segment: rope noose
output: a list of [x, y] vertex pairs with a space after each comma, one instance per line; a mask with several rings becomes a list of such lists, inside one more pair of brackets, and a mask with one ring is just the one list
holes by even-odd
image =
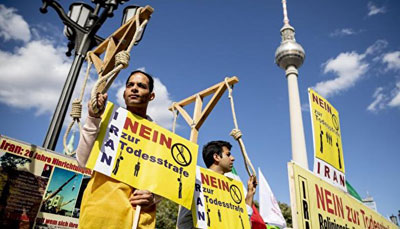
[[90, 52], [88, 52], [86, 56], [86, 57], [88, 64], [84, 80], [79, 98], [78, 98], [72, 101], [71, 108], [70, 116], [71, 116], [73, 120], [72, 121], [67, 128], [63, 138], [63, 143], [65, 154], [69, 156], [73, 156], [76, 152], [74, 150], [70, 151], [67, 146], [67, 138], [75, 122], [78, 124], [79, 130], [80, 132], [82, 128], [80, 120], [82, 112], [82, 102], [87, 82], [89, 75], [90, 70], [92, 65], [92, 61], [90, 57]]
[[104, 94], [109, 88], [116, 77], [120, 70], [127, 68], [129, 65], [130, 56], [130, 52], [134, 45], [137, 41], [138, 37], [142, 32], [144, 28], [148, 21], [146, 18], [140, 25], [139, 19], [139, 15], [143, 9], [142, 7], [137, 10], [135, 15], [136, 25], [136, 30], [132, 39], [127, 49], [119, 52], [115, 56], [115, 62], [114, 69], [103, 76], [101, 75], [95, 84], [91, 92], [91, 98], [90, 103], [92, 107], [93, 112], [97, 114], [102, 111], [105, 107], [97, 107], [97, 98], [98, 94]]
[[[100, 76], [93, 88], [91, 92], [91, 98], [90, 103], [93, 109], [94, 113], [98, 113], [105, 108], [103, 107], [97, 107], [97, 95], [100, 93], [105, 93], [111, 85], [115, 78], [115, 77], [120, 70], [128, 67], [130, 58], [130, 52], [133, 46], [137, 40], [137, 36], [142, 32], [145, 25], [147, 24], [148, 20], [144, 20], [141, 25], [139, 21], [139, 16], [143, 8], [139, 8], [136, 12], [135, 16], [136, 24], [136, 30], [131, 42], [127, 49], [119, 52], [115, 56], [115, 65], [114, 69], [104, 76]], [[68, 127], [64, 136], [63, 140], [64, 150], [68, 156], [73, 156], [75, 153], [75, 151], [70, 151], [67, 146], [66, 142], [69, 134], [75, 122], [77, 122], [80, 130], [82, 129], [80, 120], [82, 111], [82, 102], [84, 93], [90, 70], [92, 62], [88, 51], [86, 58], [88, 63], [88, 67], [86, 73], [84, 82], [79, 99], [75, 99], [71, 104], [72, 108], [70, 114], [73, 120]]]
[[238, 125], [235, 111], [233, 98], [232, 93], [232, 89], [229, 84], [228, 81], [228, 77], [226, 77], [224, 81], [228, 90], [228, 97], [230, 101], [233, 119], [234, 124], [235, 128], [231, 131], [230, 135], [238, 142], [244, 159], [245, 166], [249, 176], [250, 176], [254, 175], [256, 178], [256, 172], [249, 158], [242, 139], [242, 133], [239, 128]]
[[173, 102], [172, 105], [172, 111], [174, 116], [172, 128], [172, 132], [175, 133], [176, 129], [177, 117], [179, 113], [179, 112], [177, 109], [175, 112], [175, 106], [176, 102]]

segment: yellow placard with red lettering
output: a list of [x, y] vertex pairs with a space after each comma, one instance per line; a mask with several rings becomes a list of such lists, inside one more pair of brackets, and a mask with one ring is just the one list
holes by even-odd
[[345, 170], [342, 145], [339, 118], [339, 113], [328, 101], [310, 88], [308, 89], [309, 95], [310, 111], [312, 123], [315, 161], [314, 159], [314, 172], [328, 181], [345, 191], [346, 191], [345, 174]]
[[312, 173], [291, 162], [288, 165], [289, 183], [291, 192], [291, 204], [295, 203], [295, 209], [292, 209], [293, 219], [293, 228], [299, 228], [363, 228], [398, 229], [398, 227], [378, 213], [365, 205], [345, 192], [326, 182]]
[[148, 190], [171, 200], [187, 208], [191, 207], [194, 189], [198, 146], [191, 142], [163, 128], [148, 120], [135, 115], [125, 109], [108, 102], [102, 121], [99, 133], [86, 166], [89, 168], [123, 182], [139, 189]]
[[193, 223], [195, 228], [237, 228], [246, 229], [250, 228], [249, 218], [247, 213], [243, 188], [243, 184], [239, 181], [200, 167], [197, 167], [196, 174], [196, 179], [195, 190], [192, 207], [192, 211]]

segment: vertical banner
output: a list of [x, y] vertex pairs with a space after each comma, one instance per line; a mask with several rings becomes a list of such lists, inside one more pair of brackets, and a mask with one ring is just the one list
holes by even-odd
[[75, 159], [66, 157], [41, 148], [34, 145], [27, 144], [4, 136], [0, 136], [0, 224], [2, 228], [9, 228], [13, 229], [24, 228], [57, 228], [62, 229], [77, 228], [78, 224], [80, 209], [80, 205], [83, 192], [92, 172], [88, 169], [80, 168]]
[[99, 133], [87, 163], [86, 167], [101, 173], [139, 189], [149, 190], [154, 193], [169, 199], [187, 208], [191, 206], [193, 197], [196, 172], [197, 154], [198, 146], [195, 144], [163, 128], [148, 120], [135, 115], [123, 108], [108, 102], [102, 121]]
[[353, 229], [358, 228], [373, 229], [398, 229], [398, 227], [381, 215], [375, 211], [366, 206], [361, 202], [345, 192], [318, 177], [309, 171], [292, 162], [288, 164], [288, 168], [290, 191], [290, 195], [292, 207], [293, 224], [294, 228], [303, 228], [307, 229], [312, 228], [334, 228]]
[[343, 153], [340, 128], [339, 115], [338, 111], [325, 99], [310, 88], [308, 90], [309, 95], [310, 111], [312, 123], [314, 150], [314, 172], [329, 182], [345, 191], [346, 191], [345, 172]]
[[239, 181], [197, 166], [195, 190], [192, 208], [193, 223], [195, 228], [213, 228], [218, 229], [223, 228], [227, 228], [250, 229], [250, 223], [246, 208], [244, 192], [243, 191], [243, 184]]

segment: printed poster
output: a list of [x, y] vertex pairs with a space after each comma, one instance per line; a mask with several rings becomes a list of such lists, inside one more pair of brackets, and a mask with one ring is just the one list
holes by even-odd
[[310, 88], [308, 89], [309, 95], [310, 111], [312, 123], [314, 150], [315, 159], [314, 160], [314, 172], [329, 182], [347, 192], [345, 178], [345, 170], [341, 136], [340, 128], [339, 113], [328, 101]]
[[245, 199], [243, 188], [243, 184], [239, 181], [197, 166], [195, 190], [192, 207], [192, 211], [193, 223], [195, 228], [227, 228], [250, 229], [250, 222], [246, 208]]
[[135, 188], [147, 190], [171, 200], [187, 208], [191, 206], [193, 197], [198, 146], [195, 144], [163, 128], [148, 120], [135, 115], [125, 109], [108, 102], [102, 121], [99, 133], [86, 166], [89, 168], [130, 185]]
[[74, 228], [78, 227], [80, 204], [83, 192], [92, 172], [88, 169], [78, 167], [77, 163], [75, 159], [66, 157], [41, 148], [34, 145], [24, 143], [4, 136], [0, 136], [0, 224], [4, 228], [57, 228], [61, 229]]

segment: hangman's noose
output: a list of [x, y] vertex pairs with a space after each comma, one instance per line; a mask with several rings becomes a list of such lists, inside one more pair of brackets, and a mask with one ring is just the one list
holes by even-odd
[[[91, 92], [91, 98], [90, 103], [92, 107], [94, 113], [97, 114], [104, 109], [104, 104], [103, 107], [98, 107], [97, 102], [97, 98], [98, 94], [105, 94], [115, 79], [118, 73], [123, 69], [128, 67], [130, 58], [130, 52], [137, 41], [138, 37], [142, 32], [148, 21], [146, 18], [141, 24], [139, 19], [140, 13], [145, 9], [141, 7], [136, 11], [135, 17], [136, 29], [133, 37], [127, 49], [119, 52], [115, 55], [115, 62], [114, 69], [109, 72], [105, 75], [100, 75], [98, 79]], [[89, 74], [93, 61], [90, 56], [91, 51], [88, 51], [86, 57], [88, 64], [84, 81], [81, 91], [79, 99], [75, 99], [72, 103], [72, 108], [70, 114], [73, 120], [68, 127], [66, 131], [63, 139], [63, 143], [65, 152], [67, 156], [72, 156], [77, 152], [68, 150], [66, 142], [69, 134], [75, 122], [77, 123], [81, 132], [81, 124], [80, 120], [82, 111], [82, 102], [85, 89]]]
[[247, 154], [247, 152], [245, 146], [241, 137], [242, 137], [242, 133], [239, 128], [238, 125], [235, 111], [233, 98], [232, 93], [232, 89], [229, 84], [228, 81], [228, 77], [226, 77], [224, 81], [228, 90], [228, 97], [230, 101], [234, 125], [235, 127], [231, 132], [230, 134], [239, 144], [244, 160], [245, 166], [249, 176], [253, 176], [252, 175], [256, 177], [256, 172]]

